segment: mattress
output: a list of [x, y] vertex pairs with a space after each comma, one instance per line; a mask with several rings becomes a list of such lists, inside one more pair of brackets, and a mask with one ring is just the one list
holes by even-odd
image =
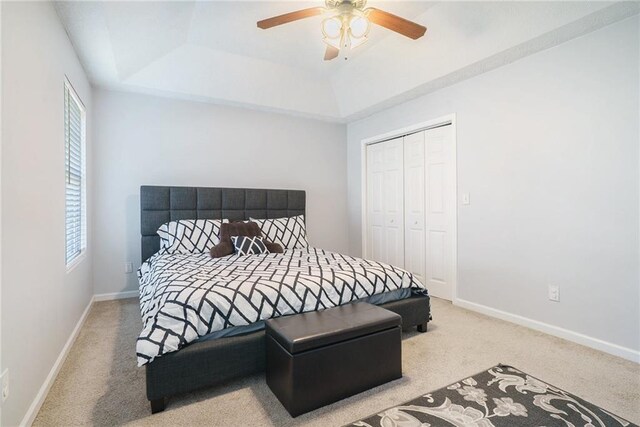
[[237, 332], [239, 327], [260, 327], [259, 322], [275, 317], [323, 309], [365, 299], [382, 301], [386, 298], [401, 298], [407, 292], [425, 292], [424, 286], [408, 271], [386, 264], [348, 256], [315, 248], [286, 250], [283, 254], [267, 254], [244, 256], [235, 255], [213, 259], [207, 254], [156, 254], [143, 263], [138, 272], [140, 287], [140, 303], [143, 327], [136, 345], [139, 366], [145, 365], [156, 358], [179, 349], [192, 342], [246, 332]]

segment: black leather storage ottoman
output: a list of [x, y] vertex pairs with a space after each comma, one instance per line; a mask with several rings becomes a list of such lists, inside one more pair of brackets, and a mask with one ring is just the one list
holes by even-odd
[[402, 377], [401, 356], [401, 317], [391, 311], [366, 303], [354, 303], [325, 310], [266, 320], [266, 381], [270, 388], [290, 414], [294, 417], [387, 382]]

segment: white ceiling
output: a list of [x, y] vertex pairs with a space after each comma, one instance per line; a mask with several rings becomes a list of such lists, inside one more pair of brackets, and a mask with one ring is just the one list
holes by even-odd
[[118, 2], [56, 2], [56, 9], [92, 82], [97, 86], [276, 111], [342, 122], [359, 118], [396, 103], [440, 88], [563, 42], [639, 12], [639, 2], [478, 2], [369, 1], [369, 4], [428, 26], [427, 36], [415, 41], [377, 27], [372, 30], [369, 42], [354, 51], [350, 60], [323, 61], [324, 48], [320, 32], [320, 16], [265, 30], [258, 29], [255, 23], [260, 19], [323, 3], [319, 1], [237, 1]]

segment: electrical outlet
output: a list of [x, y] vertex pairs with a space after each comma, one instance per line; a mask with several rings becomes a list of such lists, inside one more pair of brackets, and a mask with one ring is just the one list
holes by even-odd
[[560, 302], [559, 290], [559, 286], [552, 285], [548, 285], [548, 296], [549, 300], [556, 302]]
[[125, 262], [125, 273], [128, 274], [133, 272], [133, 266], [132, 262]]
[[464, 193], [462, 196], [462, 201], [463, 205], [469, 205], [470, 203], [470, 197], [469, 193]]
[[9, 373], [8, 369], [5, 369], [3, 373], [0, 375], [1, 379], [2, 401], [3, 403], [9, 396]]

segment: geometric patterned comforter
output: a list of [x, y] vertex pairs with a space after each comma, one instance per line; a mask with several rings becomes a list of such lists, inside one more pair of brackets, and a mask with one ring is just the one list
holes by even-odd
[[348, 256], [310, 247], [310, 248], [288, 250], [281, 254], [267, 254], [243, 256], [236, 255], [212, 259], [209, 254], [156, 254], [144, 263], [138, 271], [143, 328], [137, 341], [138, 366], [149, 363], [155, 358], [177, 350], [205, 335], [230, 327], [247, 325], [270, 318], [333, 307], [371, 296], [403, 288], [410, 288], [424, 291], [424, 286], [407, 271], [390, 265]]

